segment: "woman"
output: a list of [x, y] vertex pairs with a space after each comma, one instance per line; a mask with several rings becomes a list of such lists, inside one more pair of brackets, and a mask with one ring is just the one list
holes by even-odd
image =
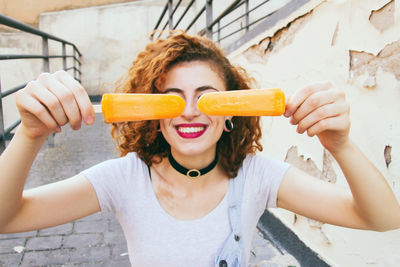
[[250, 80], [242, 70], [231, 65], [217, 46], [205, 38], [180, 33], [148, 45], [132, 65], [126, 78], [117, 88], [117, 92], [177, 94], [186, 101], [184, 113], [177, 118], [152, 121], [114, 123], [112, 132], [123, 157], [101, 163], [69, 179], [23, 192], [24, 183], [35, 156], [49, 134], [61, 131], [61, 127], [69, 123], [73, 129], [78, 130], [82, 120], [87, 124], [92, 124], [94, 119], [92, 106], [82, 86], [64, 72], [41, 75], [18, 93], [16, 102], [23, 122], [0, 159], [0, 232], [6, 233], [26, 231], [59, 225], [101, 211], [113, 211], [117, 216], [126, 236], [131, 263], [135, 266], [245, 266], [249, 257], [250, 243], [258, 220], [266, 207], [281, 207], [316, 220], [347, 227], [383, 231], [400, 227], [400, 206], [384, 178], [349, 139], [349, 107], [342, 92], [335, 90], [330, 83], [316, 83], [300, 90], [287, 101], [285, 116], [296, 126], [298, 132], [318, 137], [321, 143], [335, 158], [342, 169], [352, 191], [316, 179], [288, 164], [255, 155], [262, 147], [259, 142], [261, 133], [259, 117], [212, 117], [200, 112], [196, 104], [198, 97], [210, 92], [250, 88]]

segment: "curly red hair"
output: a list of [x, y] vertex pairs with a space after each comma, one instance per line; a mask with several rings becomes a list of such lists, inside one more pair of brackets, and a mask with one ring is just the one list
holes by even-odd
[[[126, 77], [119, 82], [115, 91], [121, 93], [159, 93], [160, 84], [162, 84], [164, 76], [172, 66], [183, 62], [202, 61], [209, 63], [211, 67], [215, 68], [223, 79], [228, 90], [250, 89], [251, 80], [243, 68], [232, 66], [221, 49], [209, 39], [199, 36], [191, 36], [185, 33], [178, 32], [165, 39], [158, 40], [147, 45], [144, 51], [139, 54], [129, 70]], [[141, 159], [149, 166], [168, 155], [170, 147], [164, 138], [161, 132], [157, 131], [160, 121], [137, 121], [131, 122], [113, 123], [111, 133], [116, 142], [122, 157], [130, 152], [136, 152]], [[229, 133], [224, 132], [217, 143], [217, 150], [220, 165], [231, 178], [236, 176], [245, 157], [249, 154], [254, 154], [258, 150], [262, 151], [262, 146], [259, 141], [262, 135], [259, 117], [233, 117], [234, 130]]]

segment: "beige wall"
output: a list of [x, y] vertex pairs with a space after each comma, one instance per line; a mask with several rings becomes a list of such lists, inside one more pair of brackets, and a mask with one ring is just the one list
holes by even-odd
[[[0, 80], [2, 92], [20, 85], [27, 81], [32, 80], [42, 72], [42, 59], [23, 59], [21, 60], [0, 60]], [[41, 54], [41, 38], [34, 38], [30, 35], [17, 32], [11, 31], [9, 32], [0, 32], [0, 54]], [[2, 99], [4, 114], [4, 123], [5, 127], [9, 126], [19, 118], [15, 104], [14, 94], [13, 94]]]
[[[146, 44], [150, 41], [149, 37], [165, 5], [165, 0], [147, 0], [128, 3], [115, 4], [101, 7], [94, 7], [58, 12], [41, 13], [39, 25], [41, 30], [60, 37], [66, 40], [70, 40], [76, 44], [82, 54], [82, 84], [90, 95], [96, 95], [113, 90], [113, 83], [125, 74], [139, 51], [143, 50]], [[194, 15], [193, 11], [190, 11], [188, 17], [184, 19], [183, 23], [187, 22]], [[186, 5], [182, 5], [177, 12], [182, 12]], [[55, 65], [50, 70], [55, 71], [60, 67]], [[49, 52], [55, 51], [58, 47], [52, 47]]]
[[[276, 27], [264, 33], [231, 55], [233, 61], [243, 66], [255, 76], [261, 88], [280, 87], [289, 95], [302, 86], [313, 81], [329, 80], [345, 91], [351, 106], [351, 136], [353, 140], [384, 175], [400, 202], [400, 66], [400, 1], [378, 0], [322, 0], [313, 2], [290, 19], [283, 21]], [[397, 267], [400, 263], [400, 230], [381, 233], [349, 229], [319, 223], [283, 210], [272, 211], [309, 246], [322, 256], [326, 261], [334, 266], [388, 266]], [[321, 178], [347, 187], [346, 180], [331, 156], [323, 150], [317, 139], [297, 134], [294, 127], [284, 118], [263, 118], [263, 134], [264, 154], [278, 159], [285, 160]]]
[[55, 0], [41, 0], [37, 1], [27, 0], [0, 0], [0, 13], [13, 18], [22, 22], [37, 26], [39, 18], [40, 13], [45, 12], [65, 10], [87, 7], [103, 5], [115, 3], [131, 2], [136, 0]]

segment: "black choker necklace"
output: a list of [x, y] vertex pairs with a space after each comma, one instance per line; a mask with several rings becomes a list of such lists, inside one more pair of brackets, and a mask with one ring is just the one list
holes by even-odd
[[173, 168], [180, 173], [190, 178], [197, 178], [207, 173], [213, 169], [216, 165], [218, 161], [218, 158], [217, 153], [215, 159], [207, 166], [204, 168], [199, 170], [197, 169], [188, 169], [179, 164], [173, 157], [171, 151], [168, 156], [169, 161]]

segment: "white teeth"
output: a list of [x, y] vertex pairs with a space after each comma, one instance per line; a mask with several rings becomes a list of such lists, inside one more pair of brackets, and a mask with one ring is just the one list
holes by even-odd
[[204, 130], [204, 127], [179, 127], [178, 130], [179, 132], [186, 133], [195, 133], [200, 132]]

